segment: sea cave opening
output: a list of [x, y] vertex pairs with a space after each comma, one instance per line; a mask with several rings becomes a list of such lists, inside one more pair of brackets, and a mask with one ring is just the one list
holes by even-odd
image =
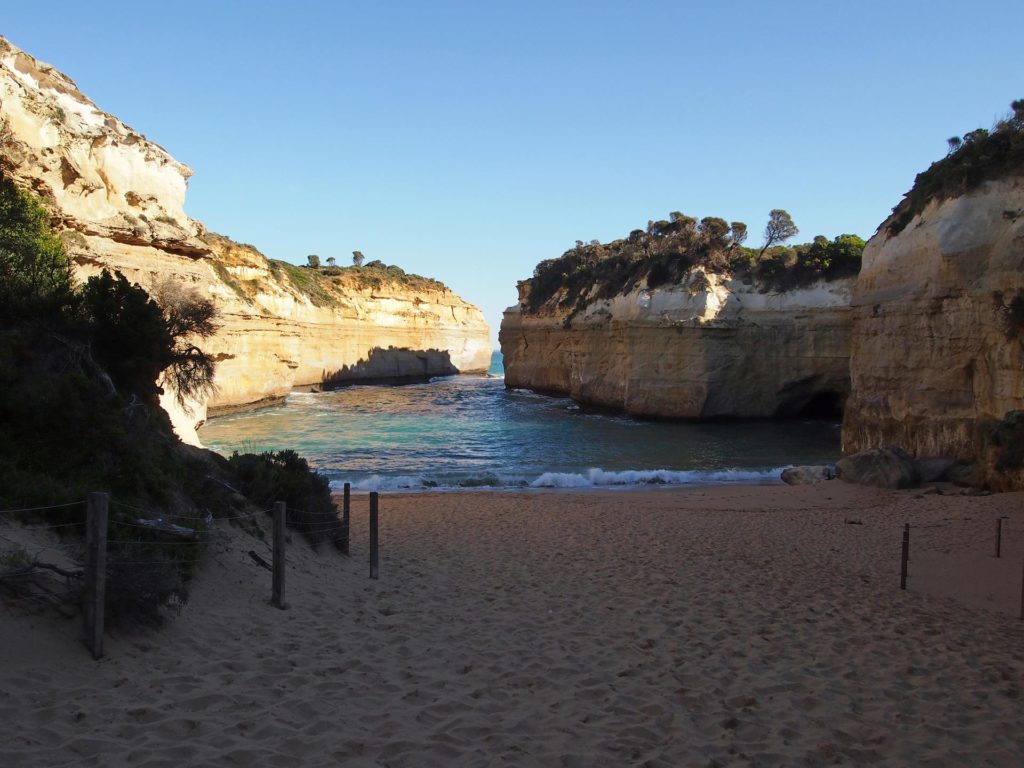
[[843, 415], [844, 397], [837, 391], [820, 391], [814, 393], [808, 398], [781, 404], [776, 413], [776, 417], [789, 418], [833, 420], [841, 420]]

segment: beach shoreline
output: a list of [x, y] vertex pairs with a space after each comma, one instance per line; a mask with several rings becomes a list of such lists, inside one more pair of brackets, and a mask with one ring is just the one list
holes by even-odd
[[[814, 486], [750, 485], [613, 490], [381, 494], [381, 579], [367, 579], [367, 503], [363, 494], [353, 498], [351, 557], [324, 549], [315, 554], [296, 534], [289, 545], [286, 612], [269, 607], [270, 577], [246, 553], [266, 546], [223, 523], [182, 614], [159, 632], [111, 632], [105, 659], [94, 663], [76, 639], [74, 622], [4, 610], [0, 759], [6, 765], [159, 765], [182, 764], [407, 766], [454, 765], [1019, 765], [1024, 751], [1024, 623], [1016, 617], [1024, 546], [1024, 493], [968, 496], [930, 491], [882, 491], [832, 481]], [[900, 538], [906, 521], [912, 530], [909, 590], [898, 589]], [[1000, 563], [992, 555], [993, 522], [1003, 517], [1004, 547]], [[1015, 584], [1000, 575], [1008, 564], [1016, 565]]]

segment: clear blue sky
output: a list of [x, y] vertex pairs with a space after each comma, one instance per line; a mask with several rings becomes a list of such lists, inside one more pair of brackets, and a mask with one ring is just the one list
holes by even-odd
[[93, 101], [164, 147], [195, 170], [186, 208], [211, 229], [257, 246], [271, 257], [303, 263], [310, 252], [348, 263], [352, 250], [441, 280], [484, 309], [495, 336], [503, 308], [516, 300], [515, 286], [540, 260], [559, 255], [577, 239], [611, 240], [674, 210], [747, 222], [755, 241], [771, 208], [787, 208], [806, 238], [850, 232], [868, 237], [921, 171], [945, 152], [946, 137], [995, 122], [1024, 91], [1024, 1], [955, 2], [592, 2], [277, 2], [79, 3], [6, 3], [0, 35], [68, 74]]

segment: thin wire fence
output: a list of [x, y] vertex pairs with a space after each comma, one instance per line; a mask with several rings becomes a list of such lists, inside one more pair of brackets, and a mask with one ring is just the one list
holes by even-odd
[[[1009, 610], [1024, 621], [1024, 521], [1002, 516], [983, 521], [977, 519], [951, 518], [918, 525], [907, 524], [904, 536], [909, 536], [909, 546], [903, 547], [901, 559], [901, 588], [906, 590], [908, 581], [912, 590], [940, 594], [972, 604], [1001, 605], [997, 610]], [[970, 569], [962, 573], [958, 569]]]
[[[135, 518], [112, 517], [109, 524], [113, 530], [130, 529], [140, 532], [137, 538], [115, 537], [108, 535], [106, 542], [109, 546], [124, 548], [138, 545], [163, 548], [181, 548], [194, 547], [216, 532], [214, 524], [220, 521], [230, 522], [265, 517], [273, 512], [272, 508], [254, 510], [241, 514], [216, 517], [209, 513], [202, 515], [183, 515], [149, 510], [110, 498], [109, 504], [118, 510], [132, 512]], [[56, 510], [64, 510], [77, 507], [84, 509], [87, 501], [82, 500], [56, 504], [29, 506], [0, 510], [0, 523], [19, 523], [18, 529], [20, 533], [65, 532], [71, 529], [84, 530], [86, 519], [70, 522], [42, 523], [27, 519], [17, 519], [19, 515], [31, 516]], [[29, 565], [0, 570], [0, 585], [18, 577], [22, 571], [27, 575], [39, 568], [46, 570], [54, 564], [39, 561], [39, 556], [48, 551], [67, 556], [67, 551], [55, 547], [26, 545], [20, 540], [0, 532], [0, 539], [15, 547], [19, 547], [33, 552]], [[119, 557], [112, 561], [116, 565], [150, 566], [161, 568], [170, 565], [190, 565], [200, 563], [203, 558], [166, 558], [126, 559]], [[176, 532], [184, 534], [191, 532], [196, 536], [194, 540], [168, 541], [167, 536]], [[166, 523], [168, 519], [201, 523], [205, 530]], [[7, 600], [34, 600], [36, 596], [21, 597], [12, 594], [7, 596]], [[165, 529], [160, 524], [171, 526]]]
[[[12, 546], [0, 553], [0, 593], [4, 602], [41, 610], [50, 607], [70, 616], [81, 610], [83, 622], [82, 639], [96, 658], [101, 658], [106, 612], [127, 600], [144, 605], [155, 588], [165, 596], [175, 593], [186, 573], [207, 560], [205, 547], [226, 531], [218, 529], [217, 522], [233, 524], [269, 518], [273, 524], [272, 542], [256, 536], [271, 557], [270, 565], [252, 550], [247, 553], [260, 565], [268, 565], [272, 573], [271, 605], [285, 609], [284, 584], [286, 526], [309, 538], [313, 543], [330, 541], [348, 555], [349, 501], [347, 491], [343, 510], [313, 512], [299, 508], [288, 509], [282, 501], [272, 507], [218, 517], [205, 510], [200, 514], [181, 514], [153, 511], [111, 498], [107, 493], [92, 493], [87, 500], [0, 510], [0, 539]], [[59, 546], [33, 541], [30, 534], [56, 534], [62, 542]], [[73, 529], [84, 535], [84, 541], [67, 541], [64, 535]], [[43, 555], [52, 552], [60, 564], [42, 560]], [[46, 522], [45, 516], [64, 511], [55, 522]], [[375, 516], [376, 494], [371, 494], [371, 518]], [[371, 554], [371, 578], [377, 578], [374, 561]], [[8, 527], [17, 522], [18, 536]], [[56, 589], [57, 577], [64, 579], [61, 587]], [[70, 516], [66, 510], [80, 508]]]

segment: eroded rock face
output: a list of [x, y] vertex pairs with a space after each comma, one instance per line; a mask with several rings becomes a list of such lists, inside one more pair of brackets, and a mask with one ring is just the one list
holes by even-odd
[[895, 444], [917, 457], [940, 456], [984, 463], [985, 483], [1001, 487], [1017, 487], [1012, 470], [995, 468], [999, 459], [989, 440], [995, 426], [1012, 411], [1024, 409], [1024, 357], [1019, 339], [1008, 338], [1002, 306], [1024, 286], [1024, 178], [1016, 177], [990, 182], [960, 198], [933, 203], [896, 236], [888, 237], [884, 224], [866, 246], [862, 269], [854, 291], [851, 360], [852, 391], [843, 422], [843, 449], [846, 454]]
[[[203, 349], [217, 358], [216, 393], [207, 401], [180, 406], [170, 393], [161, 400], [182, 438], [196, 443], [195, 427], [208, 413], [282, 396], [296, 385], [317, 385], [337, 371], [364, 372], [375, 350], [435, 351], [457, 372], [483, 372], [490, 366], [489, 332], [480, 310], [439, 285], [411, 287], [398, 281], [371, 284], [346, 274], [328, 281], [316, 297], [301, 289], [286, 268], [267, 259], [256, 249], [213, 234], [185, 215], [183, 208], [187, 180], [192, 172], [161, 148], [93, 104], [70, 79], [0, 38], [0, 166], [21, 185], [34, 191], [51, 209], [82, 279], [105, 268], [118, 270], [154, 294], [169, 279], [215, 301], [221, 326], [216, 336], [202, 343]], [[374, 359], [399, 375], [423, 372], [422, 360], [414, 353]]]
[[853, 281], [841, 280], [782, 293], [760, 293], [742, 282], [708, 274], [709, 288], [692, 294], [685, 288], [639, 290], [607, 300], [595, 301], [566, 327], [566, 314], [535, 314], [525, 311], [528, 286], [521, 286], [520, 304], [506, 310], [499, 338], [504, 359], [506, 387], [564, 393], [583, 403], [618, 408], [637, 416], [695, 419], [789, 416], [812, 412], [837, 412], [849, 390], [849, 300]]
[[18, 182], [50, 202], [65, 228], [129, 245], [150, 245], [179, 254], [199, 258], [210, 251], [198, 238], [203, 228], [185, 215], [183, 208], [190, 169], [114, 117], [99, 110], [68, 77], [0, 39], [0, 165]]

